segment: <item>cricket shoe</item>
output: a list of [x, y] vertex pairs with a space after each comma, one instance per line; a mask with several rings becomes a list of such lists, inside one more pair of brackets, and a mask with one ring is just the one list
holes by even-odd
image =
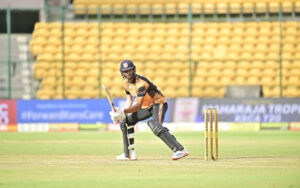
[[126, 157], [124, 153], [115, 157], [117, 158], [115, 159], [124, 161], [127, 160], [137, 160], [136, 154], [135, 150], [131, 150], [130, 153], [130, 157]]
[[187, 149], [185, 147], [184, 149], [180, 151], [176, 151], [173, 155], [172, 158], [172, 160], [177, 160], [184, 157], [189, 155], [189, 153]]

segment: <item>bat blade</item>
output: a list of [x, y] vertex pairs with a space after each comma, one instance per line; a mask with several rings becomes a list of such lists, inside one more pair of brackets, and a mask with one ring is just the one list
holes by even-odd
[[113, 98], [108, 88], [103, 84], [102, 83], [102, 88], [103, 88], [106, 94], [107, 98], [109, 101], [110, 105], [112, 109], [112, 110], [116, 111], [116, 109], [114, 103]]

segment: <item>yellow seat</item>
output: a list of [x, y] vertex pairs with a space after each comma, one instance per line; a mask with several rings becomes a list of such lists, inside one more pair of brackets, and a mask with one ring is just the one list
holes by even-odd
[[34, 26], [34, 30], [44, 29], [48, 29], [48, 23], [44, 22], [36, 22]]
[[205, 13], [210, 13], [211, 14], [215, 12], [215, 3], [213, 2], [206, 2], [203, 4], [204, 12]]
[[175, 14], [177, 10], [176, 11], [177, 7], [175, 3], [167, 3], [166, 2], [165, 7], [166, 12], [164, 13], [169, 14]]
[[80, 59], [81, 59], [80, 54], [76, 53], [69, 53], [71, 54], [66, 54], [65, 56], [65, 60], [70, 61], [76, 61]]
[[47, 26], [46, 27], [36, 28], [34, 29], [33, 34], [33, 38], [40, 37], [47, 37], [49, 33], [51, 30], [48, 29]]
[[232, 84], [233, 82], [233, 80], [231, 76], [225, 76], [227, 77], [224, 76], [220, 78], [219, 83], [218, 85], [223, 86], [227, 86]]
[[269, 60], [265, 62], [265, 68], [278, 69], [279, 68], [279, 64], [278, 61], [270, 60]]
[[237, 85], [246, 85], [247, 84], [246, 80], [246, 76], [244, 75], [238, 75], [240, 76], [236, 76], [234, 79], [234, 84]]
[[229, 3], [230, 13], [239, 13], [241, 10], [241, 6], [240, 2], [231, 2]]
[[278, 86], [270, 86], [272, 87], [267, 86], [263, 86], [263, 96], [269, 98], [275, 98], [280, 96], [280, 88], [279, 90]]
[[168, 86], [177, 87], [177, 82], [180, 80], [176, 77], [173, 77], [171, 76], [165, 79], [167, 80], [165, 81]]
[[125, 9], [127, 14], [137, 14], [138, 12], [138, 4], [133, 3], [129, 3], [126, 5], [126, 9]]
[[180, 2], [178, 5], [178, 13], [182, 14], [186, 14], [188, 12], [189, 8], [189, 4], [184, 2]]
[[178, 80], [177, 85], [180, 87], [189, 87], [190, 83], [190, 78], [186, 76], [184, 77], [182, 77]]
[[194, 14], [198, 14], [202, 13], [202, 7], [203, 5], [199, 3], [195, 2], [191, 2], [192, 13]]
[[37, 56], [37, 61], [53, 61], [54, 60], [53, 53], [50, 53], [47, 52], [43, 53]]
[[269, 68], [265, 68], [264, 70], [263, 68], [262, 74], [266, 76], [279, 76], [279, 70], [277, 69]]
[[269, 5], [269, 12], [279, 12], [280, 8], [279, 10], [280, 6], [280, 2], [274, 2], [270, 1], [268, 5]]
[[282, 93], [284, 97], [292, 98], [297, 97], [299, 97], [300, 96], [300, 92], [298, 88], [299, 87], [293, 86], [289, 86], [285, 88], [284, 87], [283, 93]]
[[124, 4], [119, 3], [115, 3], [111, 6], [113, 6], [113, 13], [116, 14], [124, 14], [125, 12], [126, 5]]
[[287, 82], [288, 86], [296, 86], [294, 87], [300, 86], [299, 73], [298, 75], [290, 76], [287, 77]]
[[266, 76], [264, 75], [261, 80], [262, 85], [265, 86], [275, 86], [279, 85], [279, 77], [270, 76]]
[[34, 38], [34, 43], [40, 45], [44, 46], [47, 42], [47, 37], [45, 36], [38, 36]]
[[295, 1], [295, 5], [294, 3], [295, 7], [295, 11], [298, 12], [300, 11], [300, 2], [299, 1]]
[[65, 97], [68, 99], [76, 99], [80, 98], [80, 96], [82, 92], [81, 90], [75, 89], [66, 89], [65, 92]]
[[95, 98], [99, 98], [100, 94], [100, 93], [99, 89], [92, 89], [86, 88], [82, 91], [84, 92], [80, 95], [80, 98], [87, 99]]
[[39, 99], [46, 100], [53, 98], [54, 94], [54, 91], [52, 90], [48, 90], [50, 89], [45, 90], [41, 89], [43, 90], [38, 90], [37, 94], [37, 98]]
[[78, 3], [74, 3], [74, 10], [75, 14], [79, 14], [78, 15], [87, 13], [86, 7], [87, 8], [85, 4]]
[[257, 1], [259, 2], [255, 2], [256, 8], [256, 12], [261, 13], [265, 13], [267, 10], [267, 3], [262, 1]]
[[217, 93], [216, 97], [219, 98], [224, 98], [224, 97], [226, 93], [226, 88], [228, 87], [220, 87], [217, 89]]
[[121, 86], [117, 86], [119, 87], [112, 87], [110, 91], [111, 91], [112, 95], [117, 98], [124, 98], [126, 94], [125, 93]]
[[256, 60], [265, 60], [268, 53], [262, 51], [258, 51], [253, 53], [253, 58]]
[[222, 76], [230, 77], [234, 77], [236, 75], [235, 68], [230, 67], [228, 68], [224, 68], [222, 71]]
[[141, 3], [139, 6], [139, 13], [142, 14], [149, 14], [151, 11], [151, 4], [147, 3]]
[[177, 91], [176, 92], [176, 97], [188, 97], [189, 95], [189, 88], [187, 87], [178, 87]]
[[175, 92], [177, 92], [177, 88], [168, 86], [168, 87], [165, 88], [163, 92], [164, 95], [168, 98], [173, 98], [177, 97], [177, 93]]
[[207, 86], [209, 87], [205, 87], [203, 88], [204, 96], [204, 97], [208, 98], [217, 97], [219, 96], [217, 87]]
[[252, 2], [244, 1], [246, 2], [242, 2], [243, 12], [246, 13], [250, 13], [254, 12], [254, 3]]
[[80, 89], [85, 86], [85, 81], [84, 77], [76, 76], [72, 79], [72, 85], [70, 86], [71, 88], [74, 87], [72, 88]]
[[56, 77], [51, 76], [47, 76], [49, 77], [44, 78], [41, 83], [41, 87], [44, 88], [55, 88], [56, 84], [57, 84], [57, 80]]
[[43, 78], [46, 73], [47, 70], [43, 68], [35, 66], [34, 73], [35, 78], [39, 79]]
[[205, 96], [203, 90], [203, 88], [201, 87], [193, 87], [192, 90], [192, 97], [204, 97]]
[[156, 3], [152, 4], [152, 13], [155, 14], [162, 14], [163, 12], [163, 8], [164, 10], [163, 4], [159, 3]]
[[95, 70], [93, 69], [92, 68], [90, 72], [89, 70], [89, 72], [84, 69], [76, 68], [78, 69], [72, 70], [75, 72], [71, 75], [73, 75], [73, 77], [80, 77], [84, 78], [89, 76], [96, 77], [100, 74], [98, 72], [96, 76], [95, 73], [91, 72]]
[[59, 47], [50, 43], [44, 47], [42, 51], [42, 52], [53, 53], [57, 53], [61, 52], [61, 48], [59, 45]]
[[283, 12], [291, 12], [293, 8], [293, 2], [291, 1], [284, 1], [281, 3]]
[[211, 77], [207, 77], [205, 81], [205, 84], [208, 86], [219, 86], [220, 83], [218, 77], [214, 76], [209, 76]]
[[64, 65], [64, 68], [67, 69], [73, 70], [73, 71], [77, 69], [77, 63], [76, 63], [72, 61], [66, 61]]
[[216, 8], [218, 13], [223, 13], [221, 14], [227, 13], [228, 9], [228, 5], [229, 6], [227, 2], [217, 2], [216, 4]]
[[231, 34], [234, 36], [243, 36], [245, 31], [245, 28], [243, 27], [233, 27], [232, 30]]
[[261, 83], [260, 77], [256, 76], [249, 76], [247, 79], [246, 83], [249, 85], [260, 85]]
[[86, 86], [94, 87], [98, 87], [99, 86], [99, 82], [98, 79], [92, 76], [88, 77], [87, 77], [85, 81], [86, 81]]

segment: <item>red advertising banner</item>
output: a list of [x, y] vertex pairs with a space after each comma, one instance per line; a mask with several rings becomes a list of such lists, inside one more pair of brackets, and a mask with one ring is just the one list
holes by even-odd
[[17, 123], [17, 102], [14, 100], [0, 100], [0, 127], [1, 125], [12, 126], [10, 125], [15, 126]]

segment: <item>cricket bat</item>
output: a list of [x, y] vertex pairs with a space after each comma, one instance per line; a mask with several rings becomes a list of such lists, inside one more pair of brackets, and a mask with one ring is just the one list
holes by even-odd
[[116, 112], [116, 108], [114, 104], [113, 98], [108, 88], [103, 84], [102, 83], [102, 87], [106, 93], [107, 98], [109, 101], [111, 107], [114, 112]]

